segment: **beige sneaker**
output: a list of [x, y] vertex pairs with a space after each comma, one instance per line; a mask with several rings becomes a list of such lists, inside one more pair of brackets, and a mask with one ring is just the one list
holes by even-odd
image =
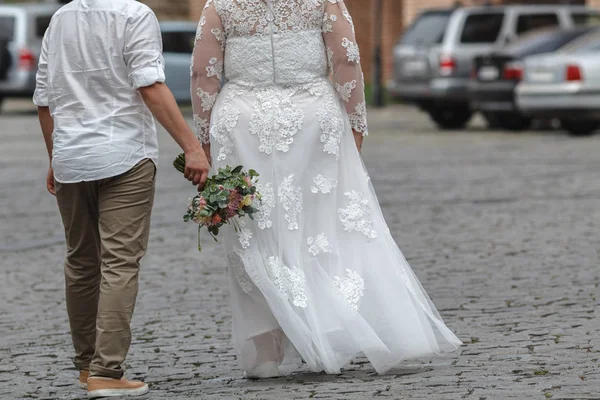
[[148, 393], [149, 389], [148, 385], [143, 382], [135, 381], [129, 381], [123, 378], [119, 379], [92, 376], [88, 378], [88, 397], [91, 398], [107, 397], [128, 396], [140, 396]]
[[79, 375], [79, 379], [78, 381], [79, 387], [83, 389], [87, 389], [87, 383], [89, 376], [90, 373], [89, 370], [81, 370]]

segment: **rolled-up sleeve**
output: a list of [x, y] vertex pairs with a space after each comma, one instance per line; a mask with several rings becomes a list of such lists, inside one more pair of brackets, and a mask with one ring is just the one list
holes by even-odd
[[158, 82], [165, 82], [164, 61], [162, 53], [163, 47], [160, 27], [155, 15], [152, 11], [148, 11], [131, 18], [128, 24], [126, 32], [124, 51], [124, 59], [128, 69], [130, 83], [134, 89], [150, 86]]
[[41, 51], [38, 64], [38, 68], [36, 76], [36, 87], [33, 98], [34, 104], [39, 107], [49, 107], [48, 72], [48, 46], [50, 31], [48, 27], [43, 38]]

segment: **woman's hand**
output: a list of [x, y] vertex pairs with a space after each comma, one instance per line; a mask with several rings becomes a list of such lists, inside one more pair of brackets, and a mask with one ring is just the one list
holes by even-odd
[[203, 144], [202, 146], [205, 153], [207, 159], [210, 165], [212, 166], [211, 151], [211, 145], [209, 144]]
[[364, 138], [362, 133], [353, 130], [353, 134], [356, 145], [359, 153], [361, 153], [363, 141]]

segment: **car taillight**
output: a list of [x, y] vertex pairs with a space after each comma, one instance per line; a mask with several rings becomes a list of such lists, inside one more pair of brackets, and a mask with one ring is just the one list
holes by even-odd
[[566, 72], [566, 80], [569, 81], [582, 81], [583, 79], [582, 73], [580, 67], [577, 65], [567, 65]]
[[442, 55], [440, 58], [440, 74], [443, 76], [447, 76], [451, 75], [454, 71], [456, 67], [456, 63], [453, 57], [448, 55]]
[[22, 49], [19, 53], [19, 69], [26, 70], [31, 70], [35, 69], [36, 65], [36, 62], [35, 57], [33, 53], [27, 49]]
[[523, 79], [523, 67], [521, 63], [509, 63], [504, 67], [503, 74], [503, 78], [506, 80], [510, 80], [519, 81]]

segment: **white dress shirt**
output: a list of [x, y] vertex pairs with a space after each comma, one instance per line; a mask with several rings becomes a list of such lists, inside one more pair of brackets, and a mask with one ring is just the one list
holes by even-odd
[[54, 121], [53, 144], [53, 167], [56, 181], [63, 183], [100, 180], [123, 174], [144, 159], [150, 159], [157, 163], [158, 155], [157, 133], [153, 117], [137, 89], [165, 80], [161, 32], [156, 16], [149, 7], [134, 0], [74, 0], [55, 14], [43, 39], [34, 102], [38, 106], [48, 106]]

